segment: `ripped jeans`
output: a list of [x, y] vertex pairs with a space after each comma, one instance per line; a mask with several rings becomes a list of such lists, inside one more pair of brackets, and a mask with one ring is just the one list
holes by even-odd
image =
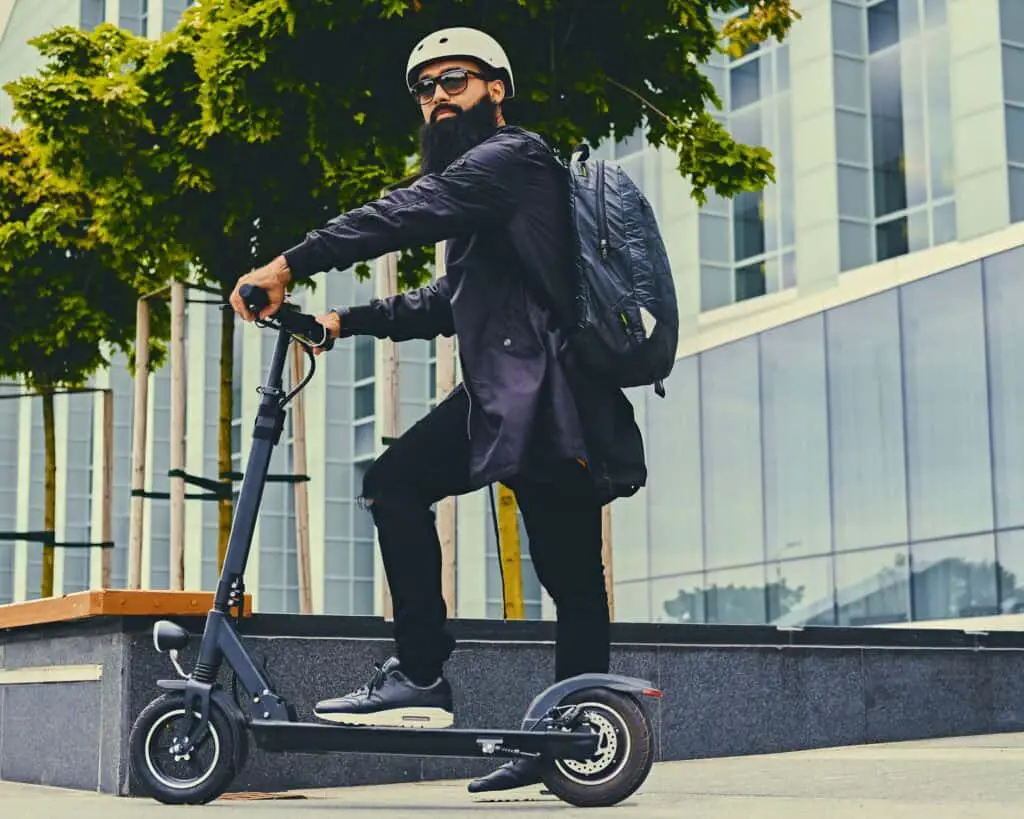
[[[365, 475], [362, 497], [377, 527], [383, 562], [393, 601], [396, 651], [404, 671], [415, 683], [428, 684], [439, 676], [456, 643], [445, 628], [447, 616], [441, 585], [441, 552], [432, 505], [444, 498], [468, 493], [469, 443], [465, 432], [469, 398], [461, 391], [442, 402], [387, 449]], [[534, 570], [556, 606], [555, 678], [559, 680], [585, 672], [607, 672], [609, 663], [609, 613], [601, 551], [601, 508], [585, 468], [574, 460], [555, 464], [544, 478], [508, 480], [524, 519]]]

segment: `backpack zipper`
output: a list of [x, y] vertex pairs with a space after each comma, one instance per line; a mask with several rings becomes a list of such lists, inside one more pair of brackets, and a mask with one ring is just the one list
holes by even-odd
[[609, 248], [608, 229], [604, 198], [605, 192], [605, 166], [603, 161], [596, 162], [597, 168], [596, 190], [597, 194], [598, 224], [600, 251], [602, 259], [607, 258]]

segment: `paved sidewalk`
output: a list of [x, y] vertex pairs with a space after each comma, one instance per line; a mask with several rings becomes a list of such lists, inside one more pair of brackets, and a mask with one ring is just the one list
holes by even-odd
[[0, 817], [22, 818], [71, 815], [76, 819], [166, 819], [207, 816], [228, 819], [319, 819], [335, 813], [349, 819], [384, 819], [392, 817], [448, 817], [454, 815], [556, 817], [611, 815], [640, 819], [738, 819], [851, 819], [1019, 819], [1024, 803], [1024, 734], [1001, 735], [809, 751], [797, 753], [657, 764], [642, 790], [616, 808], [596, 812], [572, 808], [534, 788], [505, 794], [501, 800], [468, 795], [464, 782], [424, 783], [296, 792], [286, 798], [252, 801], [223, 799], [204, 807], [166, 807], [150, 801], [0, 782]]

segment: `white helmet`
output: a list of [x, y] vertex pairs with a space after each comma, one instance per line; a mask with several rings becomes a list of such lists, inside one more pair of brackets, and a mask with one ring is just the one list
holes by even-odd
[[514, 83], [510, 62], [504, 50], [495, 39], [481, 31], [465, 27], [454, 27], [433, 32], [418, 43], [409, 56], [406, 73], [407, 85], [411, 91], [419, 70], [425, 64], [441, 59], [464, 58], [473, 59], [484, 64], [499, 73], [499, 78], [504, 80], [506, 88], [506, 98], [512, 98], [515, 92]]

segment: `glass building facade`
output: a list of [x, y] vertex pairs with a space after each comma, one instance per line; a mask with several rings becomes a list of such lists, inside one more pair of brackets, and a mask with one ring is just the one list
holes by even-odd
[[1024, 438], [1018, 419], [1024, 400], [1024, 333], [1017, 306], [1024, 295], [1024, 251], [1021, 247], [938, 273], [680, 359], [667, 384], [667, 399], [647, 401], [651, 478], [646, 495], [653, 534], [646, 553], [647, 576], [628, 582], [646, 586], [646, 595], [627, 590], [627, 597], [650, 599], [649, 619], [684, 622], [860, 625], [995, 614], [1022, 607], [1024, 579]]

